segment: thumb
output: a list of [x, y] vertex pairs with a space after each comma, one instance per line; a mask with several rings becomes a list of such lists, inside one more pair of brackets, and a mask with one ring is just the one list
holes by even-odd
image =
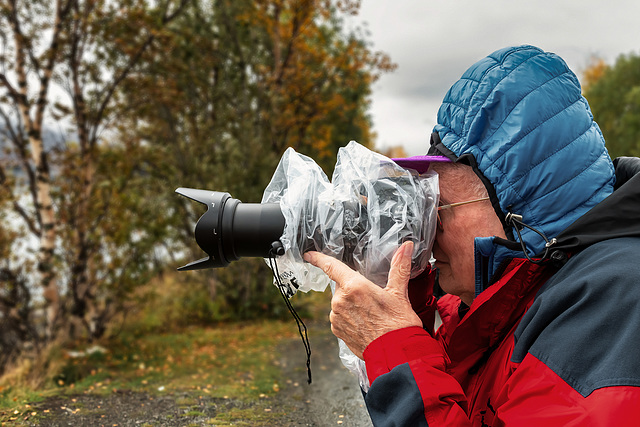
[[392, 259], [389, 274], [388, 276], [387, 289], [392, 289], [408, 297], [408, 283], [410, 278], [412, 257], [414, 245], [410, 240], [401, 245], [399, 249], [395, 253]]

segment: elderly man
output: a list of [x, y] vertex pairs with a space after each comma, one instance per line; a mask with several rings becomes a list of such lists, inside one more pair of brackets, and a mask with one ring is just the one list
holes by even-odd
[[[640, 399], [640, 159], [622, 158], [612, 163], [575, 75], [558, 56], [528, 45], [499, 50], [472, 66], [448, 92], [438, 114], [438, 123], [432, 136], [430, 153], [451, 160], [430, 165], [440, 177], [439, 223], [433, 250], [440, 287], [448, 294], [437, 300], [431, 295], [435, 270], [409, 280], [412, 244], [404, 243], [394, 257], [386, 288], [379, 288], [338, 261], [318, 253], [307, 253], [304, 259], [323, 269], [337, 284], [330, 317], [333, 332], [365, 361], [371, 386], [364, 399], [375, 426], [492, 425], [532, 426], [637, 425], [636, 406]], [[433, 317], [437, 309], [443, 324], [434, 332]]]

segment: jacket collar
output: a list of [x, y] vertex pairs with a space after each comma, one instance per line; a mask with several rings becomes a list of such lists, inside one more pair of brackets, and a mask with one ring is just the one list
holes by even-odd
[[525, 259], [519, 258], [507, 262], [499, 279], [476, 298], [467, 313], [459, 322], [450, 335], [448, 341], [448, 353], [453, 367], [463, 362], [466, 368], [471, 366], [503, 341], [506, 335], [516, 324], [531, 304], [538, 289], [557, 271], [548, 264], [535, 264]]
[[500, 273], [501, 268], [512, 259], [522, 257], [522, 253], [520, 246], [512, 244], [512, 242], [494, 237], [477, 237], [474, 241], [475, 267], [475, 294], [476, 298], [495, 281]]

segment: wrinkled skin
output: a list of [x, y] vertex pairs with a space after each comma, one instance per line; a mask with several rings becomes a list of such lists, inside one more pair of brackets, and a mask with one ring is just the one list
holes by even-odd
[[362, 359], [364, 350], [374, 340], [390, 331], [413, 326], [422, 326], [422, 321], [412, 309], [408, 294], [408, 283], [410, 278], [411, 258], [413, 247], [413, 242], [405, 242], [396, 252], [392, 260], [387, 287], [381, 288], [341, 262], [329, 256], [316, 252], [309, 252], [304, 255], [306, 261], [322, 269], [336, 284], [335, 291], [332, 297], [330, 319], [334, 335], [343, 340], [355, 355]]
[[[435, 266], [439, 271], [439, 285], [446, 293], [459, 296], [466, 305], [470, 306], [475, 298], [475, 257], [474, 241], [476, 237], [498, 236], [506, 239], [502, 225], [489, 200], [439, 211], [442, 226], [438, 228], [433, 248], [433, 256], [436, 260]], [[468, 201], [487, 196], [476, 189], [483, 185], [469, 166], [462, 167], [445, 164], [434, 167], [439, 175], [440, 197], [440, 205]]]

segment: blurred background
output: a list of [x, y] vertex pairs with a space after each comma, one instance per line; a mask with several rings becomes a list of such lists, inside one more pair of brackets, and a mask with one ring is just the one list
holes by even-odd
[[[394, 72], [385, 75], [372, 86], [372, 101], [370, 110], [374, 129], [377, 135], [376, 146], [382, 149], [401, 145], [409, 155], [423, 155], [430, 134], [436, 122], [438, 108], [447, 90], [469, 66], [499, 48], [524, 44], [531, 44], [561, 56], [586, 86], [599, 78], [605, 66], [614, 66], [621, 55], [631, 56], [628, 60], [632, 63], [640, 48], [640, 32], [635, 28], [640, 12], [640, 5], [617, 0], [606, 2], [587, 0], [577, 3], [566, 0], [539, 0], [532, 2], [501, 0], [479, 2], [471, 0], [386, 2], [379, 0], [362, 0], [358, 15], [348, 20], [349, 25], [360, 26], [376, 48], [388, 53], [398, 66]], [[619, 101], [620, 105], [629, 103], [630, 92], [638, 82], [628, 81], [612, 85], [624, 90], [627, 101]], [[604, 100], [594, 100], [594, 90], [585, 90], [595, 110], [607, 108], [599, 104]], [[627, 78], [631, 79], [633, 65], [627, 64], [630, 73]], [[626, 66], [619, 64], [617, 74]], [[600, 116], [601, 125], [608, 126]], [[611, 132], [612, 126], [604, 130]]]
[[[259, 375], [254, 365], [278, 362], [277, 355], [265, 362], [254, 354], [262, 348], [273, 349], [278, 339], [296, 336], [280, 322], [290, 316], [263, 260], [241, 260], [224, 269], [176, 274], [176, 267], [203, 256], [193, 238], [193, 226], [202, 213], [201, 206], [173, 193], [179, 186], [224, 191], [245, 202], [258, 202], [284, 150], [289, 146], [313, 158], [330, 177], [338, 149], [353, 140], [391, 157], [425, 154], [440, 103], [448, 88], [470, 65], [498, 48], [527, 43], [561, 55], [579, 76], [612, 156], [640, 155], [640, 2], [555, 1], [521, 2], [336, 0], [0, 0], [0, 399], [2, 416], [30, 414], [31, 402], [64, 393], [91, 391], [98, 388], [158, 391], [169, 374], [148, 365], [168, 366], [173, 378], [186, 378], [206, 364], [198, 358], [182, 375], [172, 371], [173, 361], [185, 352], [207, 355], [210, 367], [236, 379], [210, 385], [209, 393], [246, 399], [277, 393], [278, 369]], [[329, 295], [300, 295], [291, 300], [304, 318], [327, 321]], [[226, 329], [242, 336], [231, 341], [253, 364], [236, 376], [222, 369], [230, 344], [216, 334]], [[200, 381], [174, 384], [175, 389], [202, 386]], [[256, 343], [271, 330], [274, 341]]]

